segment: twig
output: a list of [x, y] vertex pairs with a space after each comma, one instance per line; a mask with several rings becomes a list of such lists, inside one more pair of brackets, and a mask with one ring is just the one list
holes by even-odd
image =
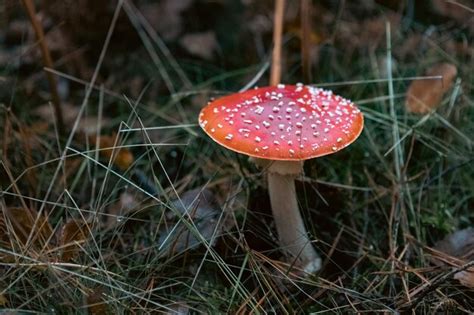
[[[53, 68], [52, 59], [44, 37], [44, 32], [42, 27], [36, 17], [36, 12], [34, 4], [32, 0], [21, 0], [26, 10], [28, 15], [37, 39], [40, 47], [43, 61], [44, 65], [49, 68]], [[50, 72], [46, 71], [46, 74], [50, 89], [57, 122], [58, 129], [60, 133], [64, 133], [64, 122], [59, 95], [57, 89], [57, 85], [56, 78]]]
[[280, 83], [281, 79], [281, 54], [283, 22], [284, 9], [285, 5], [285, 0], [276, 0], [275, 3], [274, 22], [273, 45], [272, 61], [270, 81], [270, 85], [276, 85]]
[[301, 62], [302, 66], [303, 78], [305, 84], [309, 84], [312, 80], [311, 69], [311, 58], [310, 54], [311, 48], [311, 43], [310, 39], [311, 35], [311, 21], [312, 7], [311, 0], [301, 0], [300, 14], [301, 16]]

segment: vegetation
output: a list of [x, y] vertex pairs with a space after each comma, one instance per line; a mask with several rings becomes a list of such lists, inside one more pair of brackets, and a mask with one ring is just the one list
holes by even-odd
[[[15, 313], [105, 314], [138, 313], [275, 313], [280, 314], [380, 312], [467, 313], [474, 311], [474, 258], [473, 253], [474, 193], [473, 8], [468, 1], [302, 1], [308, 10], [300, 11], [300, 1], [287, 1], [283, 26], [282, 83], [301, 82], [327, 88], [355, 102], [364, 113], [365, 128], [358, 140], [342, 152], [307, 161], [296, 185], [300, 209], [314, 245], [323, 258], [322, 270], [309, 276], [287, 261], [278, 246], [264, 173], [244, 156], [215, 145], [197, 126], [197, 115], [207, 100], [247, 88], [269, 84], [273, 27], [273, 1], [203, 1], [199, 0], [75, 1], [46, 0], [36, 3], [33, 14], [46, 37], [40, 42], [23, 4], [8, 0], [0, 4], [0, 153], [0, 309]], [[50, 68], [42, 58], [42, 45], [50, 52], [53, 64]], [[63, 129], [58, 124], [56, 101], [62, 109]]]

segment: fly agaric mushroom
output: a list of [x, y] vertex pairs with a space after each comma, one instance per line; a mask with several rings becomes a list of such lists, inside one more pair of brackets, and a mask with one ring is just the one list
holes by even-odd
[[309, 273], [316, 272], [321, 267], [321, 259], [312, 246], [299, 211], [294, 180], [302, 171], [303, 161], [337, 152], [352, 143], [360, 134], [363, 128], [363, 115], [354, 103], [334, 94], [330, 91], [300, 84], [294, 85], [279, 85], [275, 87], [265, 87], [225, 96], [209, 103], [199, 114], [199, 123], [202, 128], [214, 141], [231, 150], [256, 158], [257, 163], [268, 167], [268, 187], [272, 209], [280, 244], [287, 255], [296, 260], [297, 264]]

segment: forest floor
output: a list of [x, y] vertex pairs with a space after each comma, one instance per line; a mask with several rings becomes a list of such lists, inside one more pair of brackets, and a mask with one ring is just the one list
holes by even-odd
[[[293, 84], [300, 82], [332, 90], [357, 104], [364, 114], [365, 126], [359, 138], [346, 150], [305, 162], [304, 174], [296, 179], [299, 205], [313, 244], [324, 260], [320, 272], [307, 275], [286, 259], [278, 244], [264, 173], [245, 156], [216, 145], [197, 125], [198, 114], [209, 100], [247, 88], [268, 85], [273, 33], [273, 1], [232, 0], [224, 1], [178, 0], [75, 1], [45, 0], [38, 3], [32, 16], [39, 23], [33, 28], [25, 7], [31, 0], [0, 2], [0, 311], [15, 314], [227, 313], [234, 314], [260, 313], [293, 314], [386, 312], [391, 313], [469, 313], [474, 311], [474, 45], [474, 6], [472, 1], [366, 1], [309, 1], [311, 10], [300, 10], [300, 1], [287, 1], [283, 27], [282, 83]], [[45, 40], [38, 41], [37, 30], [44, 30]], [[44, 49], [50, 52], [52, 63], [44, 59]]]

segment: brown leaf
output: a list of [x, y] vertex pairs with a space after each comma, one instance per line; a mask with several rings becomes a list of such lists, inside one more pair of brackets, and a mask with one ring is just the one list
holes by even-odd
[[[82, 116], [80, 121], [78, 125], [78, 131], [83, 133], [87, 135], [95, 135], [97, 132], [99, 126], [102, 128], [110, 125], [110, 120], [103, 117], [99, 125], [98, 118], [98, 117], [91, 115], [87, 116]], [[80, 107], [67, 103], [62, 103], [62, 107], [64, 115], [64, 123], [68, 126], [72, 126], [75, 122], [79, 113]], [[51, 124], [55, 121], [55, 114], [53, 109], [51, 105], [47, 104], [40, 106], [34, 110], [34, 114], [42, 118], [42, 120]]]
[[218, 47], [218, 43], [214, 32], [208, 30], [207, 32], [188, 34], [182, 37], [179, 43], [191, 54], [207, 60], [212, 59], [214, 53]]
[[468, 268], [467, 270], [459, 272], [454, 275], [454, 279], [458, 280], [463, 286], [474, 288], [474, 268]]
[[52, 232], [52, 228], [43, 213], [40, 217], [36, 210], [23, 208], [6, 208], [5, 214], [6, 214], [5, 218], [6, 222], [0, 223], [0, 226], [3, 231], [1, 238], [2, 242], [12, 243], [9, 242], [17, 243], [25, 245], [31, 233], [31, 244], [38, 248], [42, 248], [47, 245], [48, 240], [51, 238]]
[[[474, 261], [474, 228], [466, 228], [468, 229], [459, 230], [449, 235], [442, 240], [435, 244], [434, 249], [445, 254], [448, 257], [434, 257], [434, 262], [438, 264], [443, 263], [449, 263], [457, 267], [459, 267], [470, 261]], [[474, 267], [471, 267], [454, 275], [454, 279], [459, 280], [462, 285], [474, 288]], [[454, 259], [450, 259], [450, 257], [454, 257]]]
[[86, 301], [89, 314], [95, 315], [110, 314], [110, 310], [108, 309], [106, 301], [105, 302], [103, 297], [104, 291], [104, 289], [100, 287], [96, 287], [90, 294], [87, 295], [87, 301]]
[[5, 307], [7, 305], [8, 301], [6, 297], [2, 294], [0, 294], [0, 307]]
[[182, 12], [191, 6], [193, 0], [163, 0], [156, 3], [152, 3], [140, 4], [139, 9], [153, 28], [157, 30], [160, 35], [166, 40], [174, 40], [181, 33], [183, 26], [183, 19]]
[[170, 310], [170, 311], [165, 314], [169, 315], [173, 314], [180, 315], [185, 315], [192, 314], [190, 306], [184, 302], [173, 302], [173, 304], [169, 306]]
[[108, 216], [105, 224], [107, 228], [111, 228], [115, 226], [119, 220], [117, 219], [124, 216], [129, 214], [136, 209], [139, 203], [134, 195], [126, 191], [120, 194], [120, 199], [109, 207], [107, 208], [109, 216]]
[[440, 14], [454, 20], [462, 25], [465, 25], [469, 27], [470, 31], [474, 31], [474, 27], [472, 21], [472, 3], [468, 0], [457, 0], [452, 2], [445, 0], [431, 0], [432, 4], [435, 10]]
[[467, 260], [474, 260], [474, 228], [466, 228], [468, 229], [459, 230], [449, 235], [442, 240], [435, 244], [434, 248], [437, 250], [452, 256]]
[[441, 102], [444, 95], [452, 86], [457, 73], [457, 69], [455, 65], [447, 63], [441, 63], [433, 66], [425, 72], [425, 76], [442, 76], [442, 80], [430, 79], [415, 80], [411, 83], [408, 89], [405, 105], [408, 112], [420, 114], [425, 114], [438, 107]]
[[[98, 148], [102, 148], [99, 152], [102, 157], [108, 160], [113, 159], [113, 163], [119, 167], [120, 169], [125, 170], [133, 163], [134, 159], [133, 155], [129, 149], [125, 148], [114, 148], [120, 145], [120, 142], [116, 140], [117, 135], [115, 134], [109, 136], [100, 136]], [[96, 144], [96, 136], [90, 136], [89, 138], [92, 144]]]
[[[51, 123], [55, 122], [55, 116], [53, 108], [50, 104], [45, 104], [38, 107], [34, 110], [34, 114], [38, 115], [44, 121]], [[79, 107], [73, 105], [69, 103], [62, 103], [62, 107], [64, 114], [64, 123], [70, 124], [74, 122], [79, 112]]]
[[70, 261], [77, 257], [82, 245], [87, 239], [89, 235], [90, 224], [87, 222], [72, 219], [63, 226], [61, 231], [59, 243], [62, 248], [62, 252], [61, 257], [62, 261]]
[[[172, 204], [176, 211], [177, 211], [186, 218], [188, 213], [201, 237], [212, 245], [221, 234], [223, 227], [218, 220], [221, 213], [221, 209], [215, 206], [216, 202], [214, 196], [210, 190], [198, 188], [183, 193], [180, 197], [180, 200], [173, 200]], [[178, 228], [174, 228], [178, 220], [174, 212], [170, 211], [166, 213], [167, 223], [160, 226], [160, 234], [159, 243], [161, 247], [166, 240], [165, 248], [166, 253], [180, 253], [186, 250], [192, 249], [200, 245], [202, 241], [184, 225], [180, 224]]]
[[[366, 46], [374, 49], [385, 43], [386, 29], [386, 23], [389, 22], [392, 30], [397, 30], [399, 27], [401, 19], [401, 15], [397, 13], [388, 13], [388, 14], [371, 18], [364, 19], [360, 27], [360, 37], [361, 45], [365, 47]], [[354, 29], [353, 34], [354, 36]]]

